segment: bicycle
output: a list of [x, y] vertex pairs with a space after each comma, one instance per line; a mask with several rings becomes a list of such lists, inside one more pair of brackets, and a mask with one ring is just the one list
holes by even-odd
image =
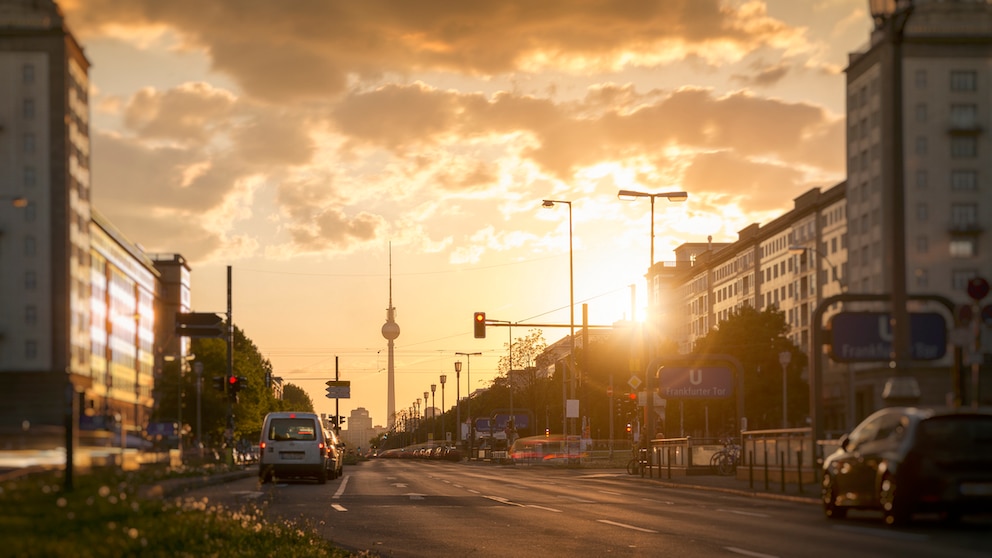
[[642, 466], [640, 460], [636, 457], [629, 460], [626, 468], [628, 474], [633, 475], [640, 475]]
[[724, 448], [714, 454], [711, 459], [710, 465], [715, 468], [720, 475], [726, 476], [733, 475], [740, 460], [741, 449], [739, 445], [729, 440], [724, 440]]

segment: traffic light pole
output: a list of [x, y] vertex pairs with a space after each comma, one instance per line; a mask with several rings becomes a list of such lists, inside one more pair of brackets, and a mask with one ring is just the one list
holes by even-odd
[[[226, 336], [227, 344], [227, 389], [231, 390], [232, 386], [230, 380], [234, 376], [233, 363], [233, 357], [234, 329], [232, 315], [232, 267], [227, 265], [227, 332]], [[229, 459], [229, 463], [233, 463], [233, 453], [231, 453], [233, 448], [234, 428], [233, 399], [228, 392], [227, 419], [226, 440]]]

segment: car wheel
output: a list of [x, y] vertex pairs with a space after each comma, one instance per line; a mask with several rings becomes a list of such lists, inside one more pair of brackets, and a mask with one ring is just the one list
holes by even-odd
[[882, 508], [885, 525], [894, 526], [902, 525], [908, 522], [910, 514], [900, 490], [898, 488], [898, 484], [894, 476], [887, 474], [883, 478], [879, 488], [879, 501]]
[[328, 476], [326, 468], [321, 468], [321, 469], [318, 475], [317, 480], [319, 484], [326, 484], [327, 480], [328, 480]]
[[824, 473], [821, 484], [821, 493], [824, 512], [826, 517], [830, 519], [842, 519], [846, 517], [847, 513], [847, 509], [838, 505], [833, 480], [829, 473]]

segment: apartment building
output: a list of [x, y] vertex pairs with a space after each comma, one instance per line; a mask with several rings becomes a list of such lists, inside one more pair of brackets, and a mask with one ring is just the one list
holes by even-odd
[[58, 6], [50, 0], [3, 2], [0, 6], [0, 383], [0, 448], [28, 441], [34, 446], [62, 445], [66, 417], [70, 415], [83, 432], [118, 430], [137, 432], [144, 427], [154, 406], [154, 384], [165, 356], [185, 353], [185, 344], [171, 335], [174, 311], [189, 311], [189, 267], [181, 256], [150, 257], [91, 207], [88, 59], [64, 22]]

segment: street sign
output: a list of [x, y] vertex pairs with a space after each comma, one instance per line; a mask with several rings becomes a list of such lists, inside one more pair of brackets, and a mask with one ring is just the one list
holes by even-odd
[[976, 301], [980, 301], [989, 293], [990, 287], [988, 281], [981, 277], [973, 277], [968, 282], [966, 290], [970, 298]]
[[[891, 359], [893, 333], [890, 314], [878, 312], [840, 312], [831, 319], [832, 338], [830, 355], [833, 360], [839, 362], [860, 362], [887, 361]], [[910, 313], [910, 351], [912, 360], [938, 360], [946, 354], [947, 340], [946, 324], [942, 315], [935, 313]]]
[[632, 388], [635, 392], [643, 382], [638, 376], [634, 375], [628, 380], [627, 384]]
[[221, 338], [225, 337], [227, 332], [223, 322], [223, 317], [214, 313], [176, 313], [176, 317], [175, 334], [178, 336], [196, 338]]
[[730, 368], [722, 367], [675, 367], [665, 366], [659, 370], [658, 377], [659, 392], [664, 398], [681, 399], [711, 399], [728, 398], [734, 395], [734, 374]]
[[325, 382], [328, 387], [326, 389], [326, 397], [330, 399], [346, 399], [350, 398], [350, 381], [336, 381], [333, 380]]

